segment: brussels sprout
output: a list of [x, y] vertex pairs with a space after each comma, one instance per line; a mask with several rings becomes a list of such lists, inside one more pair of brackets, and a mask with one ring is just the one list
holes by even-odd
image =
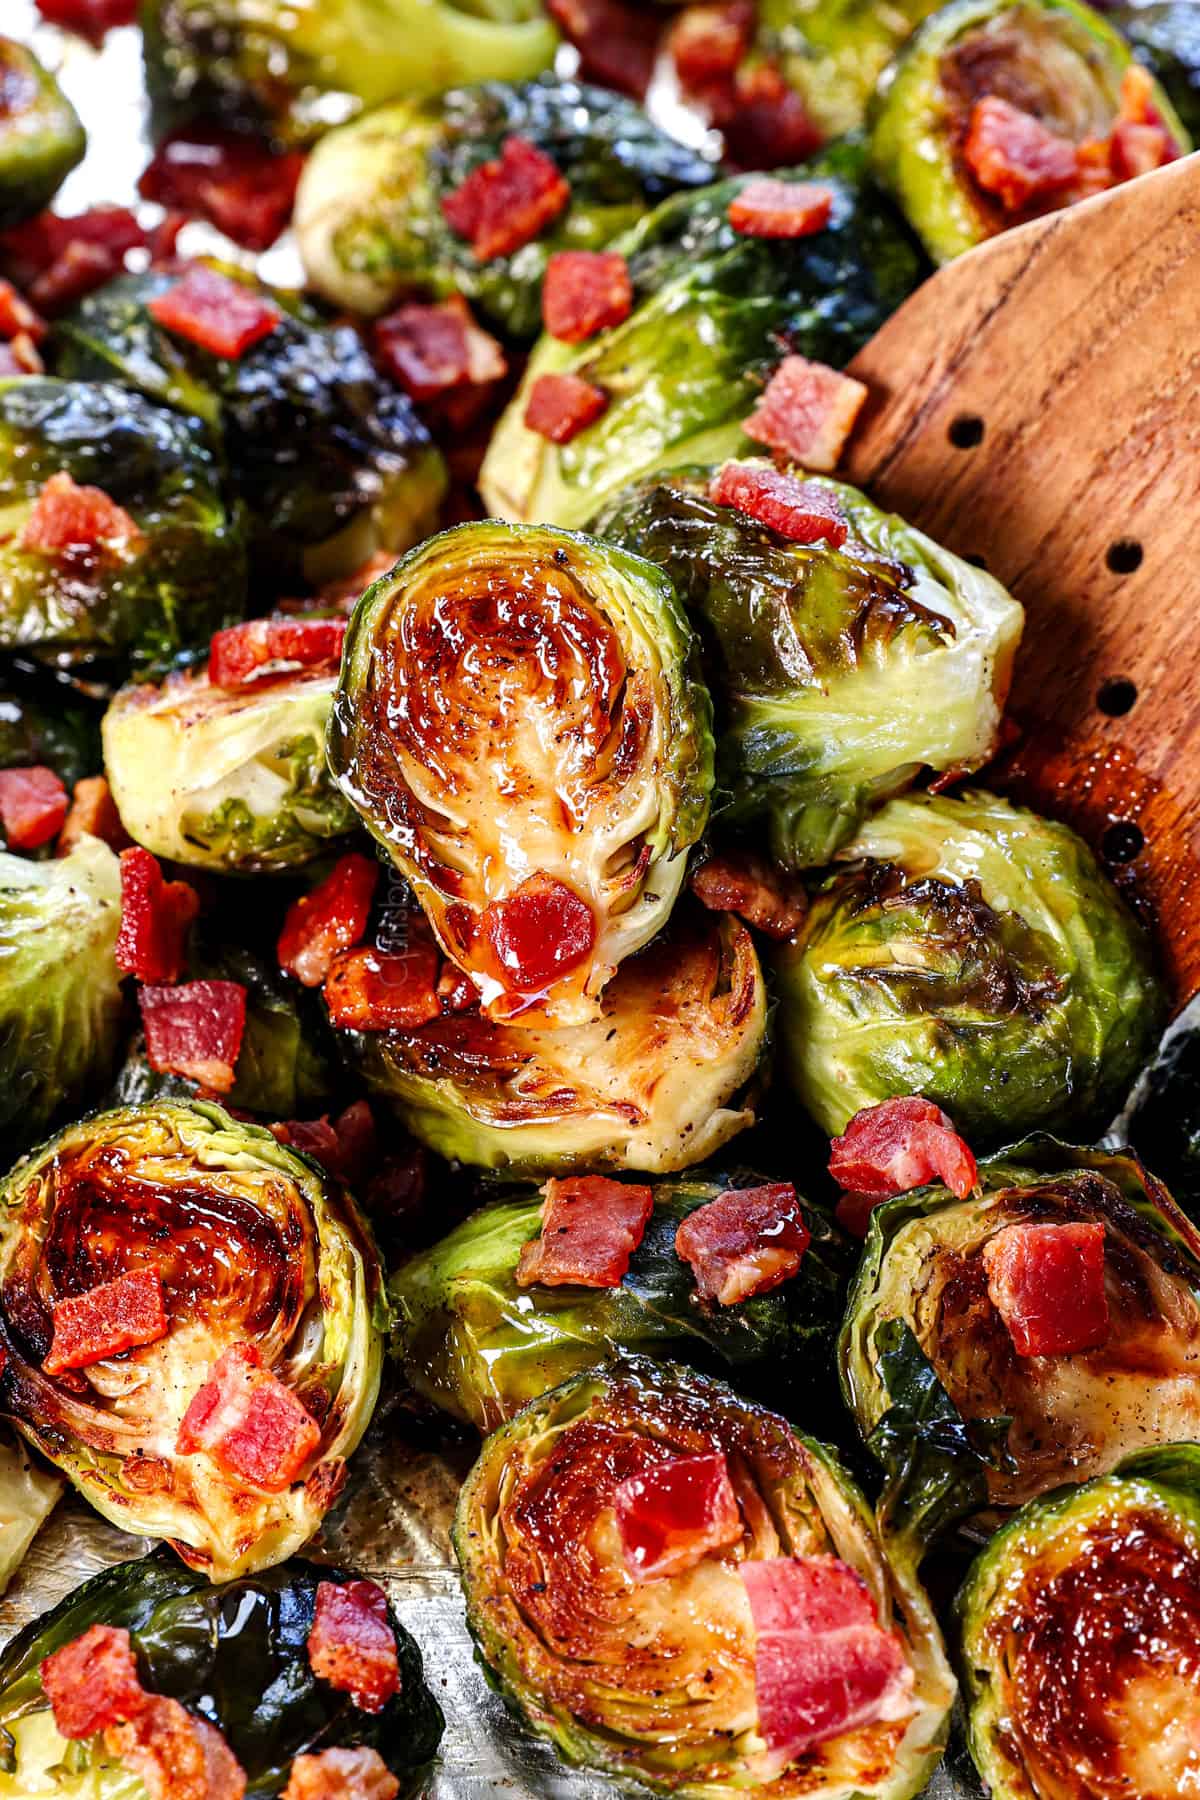
[[1029, 1504], [992, 1540], [974, 1564], [956, 1602], [970, 1749], [993, 1800], [1102, 1800], [1126, 1794], [1142, 1800], [1180, 1800], [1200, 1783], [1200, 1744], [1194, 1729], [1199, 1697], [1195, 1647], [1200, 1626], [1200, 1445], [1186, 1443], [1134, 1455], [1111, 1475]]
[[[609, 91], [551, 77], [518, 86], [490, 84], [455, 91], [436, 101], [398, 101], [327, 136], [308, 161], [297, 197], [295, 224], [310, 283], [333, 302], [365, 312], [380, 312], [404, 291], [415, 287], [465, 295], [486, 319], [516, 339], [532, 339], [541, 329], [540, 290], [547, 259], [556, 249], [599, 249], [675, 190], [712, 182], [712, 164], [661, 132], [634, 103]], [[515, 253], [482, 263], [446, 223], [439, 203], [516, 134], [554, 159], [571, 187], [570, 206], [552, 228]]]
[[97, 773], [102, 765], [98, 709], [57, 681], [31, 669], [14, 669], [0, 674], [0, 769], [39, 765], [51, 767], [69, 789], [83, 777]]
[[[235, 1120], [214, 1104], [164, 1101], [103, 1113], [67, 1130], [19, 1164], [0, 1188], [0, 1339], [8, 1358], [3, 1380], [3, 1411], [101, 1513], [124, 1529], [170, 1541], [189, 1565], [220, 1579], [279, 1563], [311, 1537], [343, 1484], [345, 1463], [369, 1422], [379, 1385], [381, 1277], [374, 1246], [348, 1195], [312, 1162], [280, 1146], [267, 1130]], [[248, 1343], [319, 1423], [319, 1441], [301, 1465], [305, 1475], [280, 1491], [259, 1484], [203, 1450], [181, 1454], [175, 1445], [183, 1415], [224, 1351]], [[168, 1322], [166, 1336], [66, 1377], [46, 1374], [52, 1307], [60, 1300], [146, 1267], [161, 1277]]]
[[766, 54], [803, 98], [806, 111], [828, 136], [838, 135], [862, 124], [878, 80], [900, 46], [937, 6], [939, 0], [899, 0], [882, 7], [877, 0], [758, 0], [757, 49]]
[[[1111, 25], [1079, 0], [953, 0], [924, 23], [901, 54], [880, 97], [871, 128], [872, 164], [879, 179], [893, 192], [932, 258], [941, 264], [1024, 217], [1080, 196], [1069, 188], [1022, 211], [1007, 210], [977, 184], [963, 160], [962, 148], [974, 104], [989, 95], [1010, 102], [1075, 144], [1107, 138], [1118, 115], [1122, 77], [1132, 60], [1130, 49]], [[1191, 145], [1167, 97], [1156, 84], [1154, 102], [1169, 130], [1184, 149]]]
[[36, 1794], [67, 1800], [121, 1800], [143, 1790], [124, 1767], [105, 1756], [100, 1737], [69, 1743], [57, 1733], [38, 1671], [45, 1658], [98, 1624], [128, 1631], [146, 1690], [175, 1698], [219, 1730], [244, 1769], [253, 1800], [282, 1793], [293, 1757], [333, 1747], [367, 1745], [379, 1751], [409, 1794], [437, 1749], [444, 1723], [440, 1708], [426, 1685], [419, 1648], [393, 1614], [388, 1617], [396, 1642], [401, 1681], [399, 1693], [378, 1713], [368, 1713], [311, 1670], [306, 1647], [319, 1582], [346, 1579], [339, 1571], [300, 1562], [215, 1585], [161, 1552], [105, 1569], [19, 1633], [0, 1656], [0, 1725], [10, 1750], [0, 1773], [0, 1798], [18, 1800]]
[[29, 1141], [63, 1108], [81, 1103], [109, 1079], [117, 1062], [123, 1002], [114, 951], [120, 916], [119, 860], [107, 845], [86, 835], [65, 858], [42, 861], [0, 852], [0, 1129], [9, 1143]]
[[967, 1138], [984, 1145], [1036, 1128], [1103, 1128], [1155, 1043], [1165, 1004], [1146, 937], [1075, 833], [988, 794], [970, 791], [959, 797], [916, 795], [890, 801], [839, 854], [852, 867], [834, 874], [816, 898], [800, 934], [777, 954], [784, 1061], [795, 1090], [820, 1126], [832, 1135], [859, 1109], [891, 1097], [919, 1093], [945, 1107]]
[[[741, 237], [728, 222], [728, 205], [747, 177], [670, 198], [612, 246], [628, 258], [636, 304], [627, 322], [574, 346], [544, 336], [535, 348], [521, 388], [495, 430], [481, 474], [481, 489], [492, 510], [502, 516], [574, 527], [584, 525], [622, 486], [662, 468], [711, 461], [748, 447], [739, 427], [786, 348], [841, 367], [918, 284], [926, 267], [899, 218], [865, 181], [863, 146], [845, 141], [784, 179], [818, 179], [833, 187], [835, 198], [830, 226], [812, 236], [789, 240]], [[533, 382], [544, 373], [576, 372], [610, 396], [606, 412], [563, 447], [526, 427], [524, 416]]]
[[1187, 132], [1194, 139], [1200, 136], [1200, 14], [1192, 0], [1150, 0], [1149, 4], [1124, 5], [1109, 15], [1133, 48], [1136, 57], [1150, 68], [1169, 98]]
[[143, 0], [142, 13], [147, 82], [157, 119], [164, 123], [197, 113], [222, 112], [238, 125], [252, 118], [285, 142], [307, 142], [362, 110], [406, 94], [431, 94], [470, 81], [521, 81], [543, 71], [553, 60], [558, 39], [538, 0], [301, 0], [285, 9], [251, 0]]
[[[830, 1451], [718, 1384], [681, 1367], [631, 1358], [580, 1375], [531, 1405], [489, 1438], [461, 1494], [454, 1534], [477, 1649], [509, 1702], [569, 1760], [675, 1793], [710, 1796], [747, 1790], [845, 1800], [919, 1793], [943, 1747], [953, 1689], [934, 1620], [923, 1595], [889, 1569], [864, 1501]], [[738, 1564], [775, 1557], [833, 1554], [851, 1565], [865, 1581], [884, 1621], [897, 1631], [915, 1680], [912, 1714], [906, 1721], [842, 1734], [805, 1752], [803, 1762], [773, 1779], [763, 1773], [754, 1679], [754, 1646]], [[739, 1542], [684, 1572], [640, 1585], [627, 1574], [614, 1524], [613, 1493], [620, 1479], [661, 1462], [667, 1454], [726, 1453], [746, 1528]]]
[[1136, 1154], [1152, 1159], [1178, 1201], [1193, 1218], [1200, 1217], [1200, 1031], [1190, 1010], [1164, 1040], [1135, 1091], [1134, 1102], [1128, 1122], [1128, 1136]]
[[588, 1024], [564, 1028], [492, 1023], [477, 1013], [450, 1014], [411, 1031], [345, 1032], [338, 1035], [349, 1062], [373, 1092], [388, 1103], [415, 1138], [453, 1160], [526, 1174], [560, 1174], [574, 1169], [625, 1168], [665, 1174], [707, 1159], [755, 1119], [755, 1087], [767, 1026], [766, 988], [749, 933], [729, 916], [701, 927], [688, 920], [622, 967], [604, 993], [600, 1018]]
[[32, 1542], [59, 1499], [64, 1483], [34, 1460], [20, 1440], [6, 1429], [0, 1428], [0, 1596], [21, 1565]]
[[[221, 497], [217, 464], [190, 423], [111, 382], [22, 377], [0, 381], [0, 649], [33, 648], [93, 657], [118, 656], [147, 662], [207, 637], [243, 607], [245, 574], [241, 536]], [[113, 555], [56, 554], [21, 545], [21, 534], [45, 482], [62, 471], [82, 486], [97, 486], [131, 516], [140, 536]]]
[[68, 173], [83, 159], [87, 139], [77, 114], [57, 83], [28, 47], [11, 38], [0, 36], [0, 228], [6, 228], [46, 207]]
[[624, 959], [647, 943], [666, 922], [683, 881], [687, 850], [704, 830], [712, 781], [711, 708], [694, 672], [694, 640], [667, 577], [639, 558], [580, 536], [489, 521], [452, 528], [417, 549], [362, 596], [349, 629], [327, 744], [335, 780], [412, 884], [446, 952], [470, 974], [493, 1017], [504, 1018], [535, 1004], [553, 1024], [576, 1024], [599, 1017], [599, 991]]
[[789, 542], [743, 513], [708, 500], [706, 472], [677, 471], [621, 494], [594, 527], [602, 538], [636, 550], [666, 571], [701, 629], [710, 652], [712, 687], [721, 700], [716, 779], [729, 823], [765, 824], [776, 859], [793, 868], [825, 864], [859, 826], [870, 806], [909, 784], [924, 765], [942, 771], [975, 769], [994, 747], [1023, 616], [1021, 608], [998, 583], [841, 484], [825, 483], [853, 526], [845, 548]]
[[423, 537], [435, 521], [446, 484], [445, 465], [405, 396], [379, 376], [352, 327], [324, 324], [285, 294], [271, 293], [282, 314], [278, 325], [235, 360], [221, 359], [158, 326], [146, 308], [178, 278], [165, 272], [119, 277], [87, 298], [61, 326], [61, 372], [89, 381], [119, 381], [204, 422], [223, 450], [234, 489], [250, 509], [264, 573], [279, 583], [298, 574], [316, 584], [352, 573], [378, 552], [398, 553]]

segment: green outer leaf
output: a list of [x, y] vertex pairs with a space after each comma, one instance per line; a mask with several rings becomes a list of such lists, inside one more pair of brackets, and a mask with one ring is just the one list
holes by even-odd
[[889, 0], [886, 6], [875, 0], [759, 0], [756, 50], [779, 66], [789, 85], [799, 91], [808, 114], [830, 138], [862, 126], [876, 83], [893, 56], [920, 22], [937, 7], [939, 0]]
[[83, 159], [87, 139], [77, 113], [53, 77], [27, 46], [9, 37], [0, 37], [0, 83], [5, 97], [0, 116], [0, 229], [8, 228], [46, 207], [70, 170]]

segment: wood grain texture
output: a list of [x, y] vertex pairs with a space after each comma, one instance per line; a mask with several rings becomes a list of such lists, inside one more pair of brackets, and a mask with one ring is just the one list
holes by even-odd
[[[873, 395], [847, 461], [848, 478], [961, 554], [980, 560], [1023, 600], [1028, 618], [1010, 706], [1023, 737], [988, 782], [1077, 826], [1155, 922], [1169, 979], [1180, 1003], [1200, 990], [1200, 153], [1086, 203], [1000, 236], [940, 271], [913, 296], [850, 365]], [[1132, 682], [1137, 700], [1121, 717], [1101, 710], [1130, 697], [1112, 682]], [[983, 435], [972, 447], [955, 447], [975, 435], [963, 420], [980, 421]]]

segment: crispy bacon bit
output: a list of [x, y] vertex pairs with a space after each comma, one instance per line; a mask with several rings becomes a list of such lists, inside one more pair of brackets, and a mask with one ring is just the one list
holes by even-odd
[[49, 328], [46, 322], [28, 303], [11, 282], [0, 278], [0, 337], [7, 339], [25, 337], [36, 343], [43, 342]]
[[1121, 120], [1114, 126], [1109, 145], [1110, 168], [1118, 181], [1128, 180], [1153, 171], [1177, 159], [1180, 154], [1179, 148], [1165, 128], [1158, 124], [1143, 124]]
[[48, 267], [34, 279], [30, 288], [30, 295], [44, 312], [52, 316], [58, 315], [114, 277], [123, 268], [123, 258], [104, 246], [85, 240], [72, 240]]
[[806, 894], [799, 882], [791, 880], [778, 867], [751, 853], [716, 855], [694, 871], [690, 879], [691, 891], [708, 910], [735, 912], [752, 926], [774, 939], [783, 940], [792, 936], [804, 919], [807, 909]]
[[1019, 1356], [1068, 1355], [1096, 1348], [1107, 1340], [1111, 1326], [1105, 1283], [1105, 1227], [1099, 1222], [1013, 1224], [999, 1231], [984, 1247], [983, 1258], [988, 1280], [988, 1295], [1005, 1323]]
[[619, 1288], [628, 1269], [631, 1256], [640, 1243], [653, 1209], [653, 1192], [648, 1185], [621, 1183], [598, 1175], [548, 1180], [544, 1189], [541, 1235], [523, 1246], [515, 1279], [521, 1287], [571, 1285], [602, 1289]]
[[547, 0], [547, 11], [580, 54], [580, 78], [616, 90], [638, 100], [644, 100], [653, 75], [662, 23], [651, 7], [628, 0]]
[[174, 986], [143, 985], [137, 992], [150, 1064], [156, 1071], [184, 1075], [216, 1093], [228, 1093], [232, 1088], [245, 1025], [246, 989], [236, 982], [201, 980]]
[[117, 852], [130, 845], [105, 776], [84, 777], [75, 784], [70, 805], [56, 847], [56, 855], [67, 855], [85, 835], [97, 836]]
[[50, 1702], [56, 1728], [62, 1737], [73, 1740], [88, 1738], [106, 1726], [127, 1718], [143, 1704], [145, 1696], [139, 1679], [129, 1631], [98, 1623], [45, 1659], [38, 1668], [42, 1686]]
[[315, 888], [290, 905], [278, 943], [278, 958], [281, 968], [309, 987], [321, 986], [329, 974], [336, 956], [358, 944], [365, 934], [379, 874], [376, 860], [358, 853], [341, 856], [328, 876]]
[[542, 290], [542, 314], [546, 331], [563, 342], [578, 343], [627, 319], [633, 308], [633, 287], [626, 258], [615, 251], [565, 251], [554, 253], [548, 260]]
[[566, 884], [540, 871], [527, 878], [508, 897], [490, 903], [481, 916], [479, 930], [490, 946], [498, 974], [510, 991], [526, 994], [541, 992], [590, 956], [596, 940], [596, 922], [590, 906]]
[[436, 990], [438, 974], [438, 952], [431, 939], [421, 935], [403, 950], [388, 953], [376, 947], [346, 951], [335, 958], [324, 984], [324, 995], [331, 1022], [340, 1028], [367, 1031], [416, 1028], [439, 1016], [441, 1009]]
[[1069, 188], [1077, 173], [1076, 144], [1050, 129], [1033, 115], [994, 95], [987, 95], [974, 102], [962, 155], [976, 182], [1009, 212], [1021, 212], [1031, 203]]
[[458, 188], [442, 200], [442, 212], [453, 232], [470, 242], [475, 258], [482, 263], [511, 254], [536, 238], [569, 204], [571, 189], [554, 162], [540, 150], [521, 136], [509, 136], [503, 143], [500, 157], [477, 166]]
[[192, 122], [166, 137], [141, 177], [137, 188], [143, 198], [203, 217], [236, 242], [255, 252], [270, 248], [289, 222], [304, 160], [302, 151], [275, 152], [260, 139], [210, 122]]
[[726, 162], [736, 169], [749, 170], [789, 166], [805, 161], [824, 141], [823, 133], [809, 115], [802, 100], [773, 63], [761, 62], [739, 71], [731, 89], [727, 112], [713, 120], [724, 128]]
[[142, 533], [133, 518], [98, 486], [77, 485], [70, 475], [59, 471], [43, 484], [18, 540], [18, 548], [32, 553], [65, 558], [104, 556], [127, 557], [142, 541]]
[[388, 1615], [387, 1597], [381, 1587], [369, 1580], [353, 1580], [342, 1584], [323, 1581], [318, 1584], [314, 1616], [307, 1640], [308, 1659], [314, 1674], [339, 1691], [348, 1693], [358, 1709], [377, 1714], [400, 1691], [400, 1677], [395, 1637]]
[[815, 234], [828, 224], [832, 212], [833, 191], [821, 183], [791, 183], [776, 179], [761, 177], [749, 181], [730, 202], [729, 219], [734, 229], [742, 235], [778, 239], [793, 239]]
[[53, 1341], [42, 1367], [48, 1375], [56, 1375], [65, 1370], [80, 1369], [130, 1349], [155, 1342], [166, 1335], [169, 1327], [160, 1277], [156, 1270], [145, 1268], [127, 1272], [84, 1293], [57, 1301], [53, 1308]]
[[60, 778], [49, 768], [39, 765], [28, 768], [0, 770], [0, 819], [8, 848], [14, 850], [34, 850], [51, 841], [62, 828], [68, 809], [67, 791]]
[[613, 1503], [624, 1562], [634, 1580], [645, 1581], [676, 1575], [696, 1565], [711, 1552], [739, 1542], [745, 1531], [723, 1452], [677, 1457], [623, 1480], [615, 1489]]
[[186, 881], [165, 882], [157, 859], [142, 847], [133, 847], [120, 853], [121, 894], [121, 920], [115, 947], [116, 966], [144, 982], [166, 984], [175, 983], [184, 963], [187, 930], [199, 911], [199, 897]]
[[747, 436], [798, 461], [811, 471], [829, 473], [835, 469], [869, 392], [865, 385], [823, 364], [792, 354], [784, 358], [743, 427]]
[[679, 12], [668, 32], [667, 48], [682, 87], [690, 94], [702, 95], [712, 84], [731, 79], [750, 48], [755, 28], [755, 0], [704, 0], [701, 4], [688, 5]]
[[189, 268], [181, 278], [149, 302], [148, 311], [160, 326], [215, 356], [235, 360], [256, 343], [273, 332], [283, 319], [278, 306], [241, 282], [199, 265]]
[[140, 1707], [126, 1721], [105, 1727], [104, 1748], [139, 1778], [150, 1800], [241, 1800], [246, 1791], [246, 1775], [219, 1731], [205, 1720], [189, 1713], [179, 1701], [158, 1695], [145, 1695]]
[[267, 1367], [256, 1347], [242, 1342], [225, 1351], [214, 1364], [205, 1383], [192, 1398], [179, 1428], [175, 1449], [180, 1456], [205, 1451], [236, 1477], [275, 1493], [289, 1486], [320, 1444], [320, 1428], [296, 1394]]
[[531, 388], [524, 416], [524, 423], [531, 430], [557, 444], [569, 443], [604, 413], [609, 403], [609, 397], [603, 390], [578, 375], [567, 373], [545, 373], [538, 376]]
[[36, 0], [38, 11], [46, 21], [84, 37], [98, 47], [108, 30], [137, 23], [138, 0]]
[[825, 489], [767, 465], [732, 461], [722, 465], [710, 483], [709, 498], [717, 504], [732, 506], [794, 542], [805, 543], [825, 542], [835, 549], [842, 547], [849, 535], [849, 525], [834, 495]]
[[0, 235], [0, 251], [14, 279], [39, 309], [52, 315], [120, 272], [127, 250], [145, 245], [146, 236], [132, 211], [123, 207], [101, 207], [73, 217], [44, 212]]
[[345, 619], [282, 618], [278, 619], [253, 619], [217, 632], [211, 640], [208, 672], [211, 685], [226, 689], [298, 669], [334, 667], [340, 659], [347, 629]]
[[963, 1199], [977, 1186], [977, 1169], [974, 1156], [945, 1113], [930, 1101], [916, 1096], [889, 1100], [857, 1112], [841, 1137], [832, 1140], [829, 1173], [847, 1191], [846, 1203], [839, 1203], [838, 1220], [856, 1235], [865, 1235], [873, 1204], [937, 1180]]
[[332, 1122], [327, 1115], [311, 1120], [292, 1120], [273, 1123], [268, 1127], [279, 1142], [313, 1157], [334, 1177], [352, 1184], [362, 1180], [377, 1167], [379, 1160], [378, 1144], [373, 1117], [368, 1102], [360, 1100], [352, 1103]]
[[401, 1786], [375, 1748], [360, 1746], [352, 1748], [336, 1748], [298, 1756], [293, 1761], [288, 1783], [281, 1800], [396, 1800]]
[[729, 1191], [690, 1213], [677, 1230], [674, 1244], [678, 1255], [692, 1267], [699, 1297], [727, 1306], [773, 1289], [796, 1275], [811, 1236], [803, 1219], [793, 1185], [784, 1183]]
[[378, 321], [373, 329], [376, 353], [386, 372], [419, 404], [428, 404], [460, 389], [486, 389], [507, 375], [507, 359], [498, 341], [477, 324], [461, 295], [438, 304], [407, 304]]

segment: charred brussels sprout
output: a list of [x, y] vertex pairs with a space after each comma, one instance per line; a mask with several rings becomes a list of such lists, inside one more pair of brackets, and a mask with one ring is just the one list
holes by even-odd
[[[516, 86], [489, 84], [454, 91], [436, 102], [396, 102], [329, 135], [309, 159], [297, 198], [296, 228], [309, 279], [331, 302], [378, 313], [401, 293], [414, 288], [464, 294], [483, 317], [513, 337], [531, 340], [541, 329], [540, 288], [548, 257], [558, 249], [599, 249], [675, 190], [711, 183], [712, 164], [661, 132], [630, 100], [604, 90], [550, 78]], [[442, 217], [441, 204], [480, 164], [499, 155], [506, 137], [519, 136], [553, 159], [570, 185], [570, 207], [547, 232], [516, 252], [482, 263]]]
[[894, 1096], [919, 1093], [944, 1107], [967, 1138], [987, 1144], [1036, 1128], [1103, 1129], [1156, 1041], [1165, 1005], [1146, 937], [1079, 838], [1068, 829], [980, 791], [954, 798], [923, 795], [892, 800], [839, 853], [850, 866], [828, 879], [796, 939], [779, 951], [780, 1022], [786, 1066], [799, 1097], [823, 1129], [834, 1135], [857, 1110]]
[[85, 134], [77, 114], [57, 83], [26, 45], [0, 35], [0, 230], [12, 225], [46, 207], [70, 170], [82, 160], [86, 146]]
[[1195, 1646], [1200, 1628], [1200, 1445], [1186, 1443], [1134, 1455], [1109, 1476], [1030, 1504], [980, 1553], [957, 1600], [969, 1747], [993, 1800], [1109, 1800], [1136, 1794], [1139, 1800], [1179, 1800], [1200, 1782], [1200, 1748], [1194, 1728], [1200, 1692]]
[[[848, 361], [921, 280], [925, 264], [895, 212], [865, 181], [863, 147], [847, 141], [801, 170], [783, 172], [781, 179], [820, 180], [833, 188], [835, 197], [829, 226], [809, 237], [784, 241], [740, 236], [728, 221], [728, 205], [747, 177], [670, 198], [612, 246], [628, 259], [636, 303], [627, 321], [575, 346], [543, 336], [533, 352], [524, 383], [494, 433], [481, 476], [482, 490], [494, 513], [575, 528], [585, 524], [622, 486], [660, 469], [713, 460], [747, 446], [739, 428], [786, 348], [839, 367]], [[605, 413], [560, 447], [523, 423], [531, 389], [539, 375], [577, 373], [609, 397]]]
[[966, 770], [985, 762], [994, 745], [1022, 621], [1022, 609], [999, 584], [842, 484], [825, 483], [852, 525], [846, 547], [792, 543], [742, 513], [709, 500], [705, 473], [678, 472], [621, 495], [595, 527], [600, 536], [636, 550], [666, 571], [701, 632], [719, 702], [717, 780], [725, 819], [734, 824], [767, 825], [773, 855], [792, 869], [825, 864], [854, 832], [871, 806], [911, 783], [922, 768]]
[[[278, 1563], [310, 1538], [343, 1485], [346, 1462], [370, 1420], [380, 1375], [380, 1270], [372, 1242], [348, 1195], [313, 1163], [284, 1148], [265, 1129], [235, 1120], [216, 1105], [166, 1101], [97, 1115], [69, 1129], [17, 1165], [0, 1191], [0, 1340], [7, 1353], [0, 1408], [102, 1514], [125, 1529], [170, 1541], [187, 1563], [218, 1580]], [[140, 1272], [160, 1282], [166, 1328], [128, 1350], [46, 1372], [64, 1303]], [[245, 1448], [256, 1428], [224, 1437], [219, 1406], [238, 1410], [239, 1381], [269, 1388], [265, 1399], [247, 1401], [251, 1422], [264, 1406], [279, 1436]], [[201, 1388], [210, 1411], [194, 1410], [181, 1450], [179, 1429]]]
[[861, 125], [880, 75], [915, 28], [935, 9], [939, 0], [898, 0], [898, 4], [879, 5], [877, 0], [759, 0], [756, 48], [769, 57], [803, 98], [808, 115], [831, 137]]
[[[462, 1492], [454, 1530], [472, 1628], [480, 1653], [510, 1703], [569, 1760], [678, 1794], [711, 1796], [749, 1790], [779, 1796], [895, 1800], [920, 1792], [942, 1748], [953, 1685], [925, 1598], [889, 1569], [864, 1501], [829, 1451], [715, 1382], [678, 1367], [632, 1358], [580, 1376], [532, 1404], [488, 1440]], [[755, 1687], [755, 1646], [740, 1568], [763, 1559], [834, 1556], [864, 1580], [884, 1627], [895, 1632], [914, 1680], [908, 1716], [830, 1736], [782, 1771], [765, 1757]], [[724, 1454], [737, 1499], [740, 1536], [681, 1572], [639, 1583], [625, 1567], [614, 1513], [614, 1492], [622, 1479], [654, 1470], [671, 1457]]]
[[[25, 377], [0, 382], [0, 647], [37, 649], [71, 657], [156, 659], [205, 638], [243, 608], [245, 582], [244, 553], [239, 532], [222, 499], [217, 462], [192, 424], [111, 382]], [[64, 475], [80, 487], [97, 487], [125, 514], [121, 538], [85, 548], [41, 538], [37, 502], [47, 482]]]
[[0, 1722], [10, 1750], [0, 1773], [0, 1797], [7, 1800], [38, 1793], [54, 1800], [121, 1800], [142, 1790], [129, 1771], [105, 1756], [100, 1736], [69, 1743], [58, 1734], [39, 1675], [41, 1662], [97, 1624], [128, 1631], [144, 1688], [177, 1700], [218, 1729], [247, 1775], [247, 1793], [259, 1800], [282, 1793], [293, 1757], [333, 1747], [371, 1746], [381, 1754], [407, 1793], [436, 1751], [444, 1725], [441, 1711], [425, 1683], [419, 1647], [390, 1613], [400, 1672], [400, 1691], [380, 1712], [370, 1714], [311, 1670], [306, 1646], [319, 1583], [346, 1579], [337, 1571], [300, 1562], [215, 1585], [161, 1553], [105, 1569], [19, 1633], [0, 1656]]
[[1200, 134], [1200, 14], [1190, 0], [1152, 0], [1147, 4], [1120, 6], [1109, 15], [1133, 48], [1135, 55], [1152, 71], [1169, 98], [1187, 132], [1195, 140]]
[[577, 1024], [599, 1017], [601, 991], [618, 966], [664, 926], [683, 881], [687, 851], [705, 828], [712, 780], [711, 708], [696, 675], [693, 637], [667, 577], [642, 559], [580, 536], [489, 521], [457, 527], [424, 544], [363, 594], [350, 627], [328, 741], [334, 779], [411, 882], [447, 954], [469, 973], [493, 1018], [502, 1019], [536, 1006], [554, 1025]]

